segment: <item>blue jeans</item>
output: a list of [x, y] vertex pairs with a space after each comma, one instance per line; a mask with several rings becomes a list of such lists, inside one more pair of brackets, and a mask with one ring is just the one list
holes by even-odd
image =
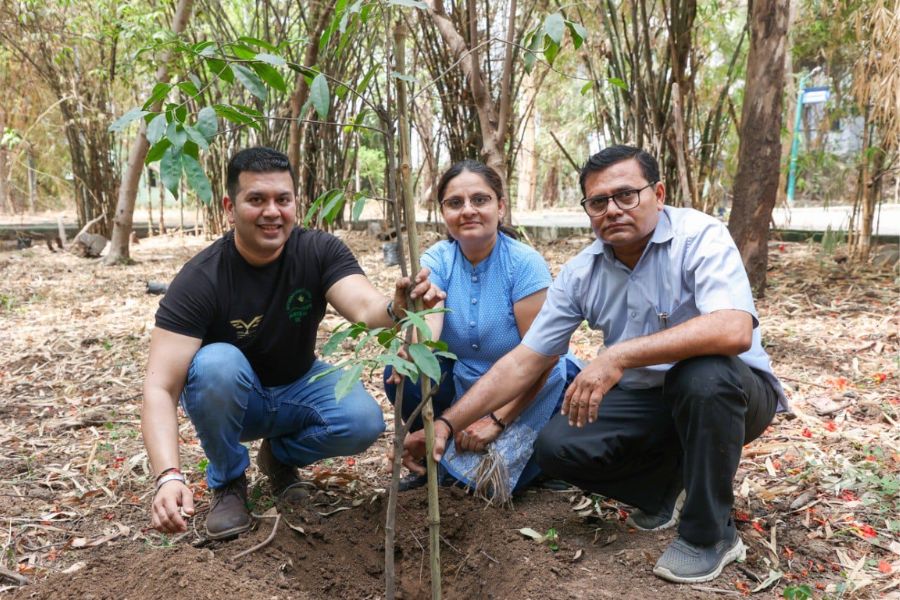
[[209, 488], [219, 488], [243, 474], [250, 463], [248, 449], [240, 443], [264, 438], [269, 440], [274, 457], [286, 465], [305, 466], [327, 457], [354, 455], [367, 449], [385, 429], [381, 408], [360, 383], [356, 383], [351, 392], [337, 402], [333, 392], [341, 372], [335, 372], [311, 384], [310, 377], [329, 368], [329, 364], [316, 360], [307, 373], [291, 384], [264, 388], [243, 353], [232, 344], [214, 343], [201, 348], [193, 357], [181, 399], [182, 406], [194, 425], [208, 461], [207, 480]]

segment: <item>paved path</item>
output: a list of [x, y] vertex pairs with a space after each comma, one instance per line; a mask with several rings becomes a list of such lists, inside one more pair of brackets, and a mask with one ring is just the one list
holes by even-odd
[[[787, 209], [777, 207], [772, 215], [777, 229], [824, 232], [829, 225], [833, 230], [846, 230], [852, 208], [848, 206], [834, 206], [830, 207], [811, 207]], [[574, 227], [589, 228], [588, 217], [579, 209], [561, 209], [559, 210], [542, 210], [529, 213], [514, 213], [514, 220], [516, 224], [528, 226], [538, 226]], [[900, 204], [882, 205], [880, 217], [876, 215], [876, 235], [891, 236], [900, 236]]]

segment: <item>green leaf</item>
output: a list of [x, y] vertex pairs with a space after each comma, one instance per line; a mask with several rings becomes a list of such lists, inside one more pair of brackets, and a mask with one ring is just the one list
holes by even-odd
[[143, 110], [148, 110], [156, 103], [163, 100], [167, 95], [173, 86], [171, 84], [159, 82], [155, 85], [150, 96], [143, 106]]
[[583, 85], [580, 91], [580, 95], [585, 95], [592, 90], [594, 83], [593, 81], [589, 81]]
[[235, 123], [251, 125], [254, 124], [254, 119], [240, 112], [229, 105], [217, 104], [212, 107], [217, 115]]
[[396, 71], [391, 71], [391, 78], [398, 79], [404, 81], [408, 83], [414, 84], [416, 83], [416, 79], [414, 76], [400, 73]]
[[611, 84], [623, 90], [628, 91], [628, 86], [625, 81], [617, 77], [611, 77], [607, 79]]
[[441, 340], [427, 340], [422, 343], [433, 351], [447, 351], [449, 347], [445, 341]]
[[256, 55], [256, 60], [261, 61], [274, 66], [285, 66], [287, 63], [285, 59], [280, 56], [272, 54], [264, 53], [260, 53]]
[[207, 65], [213, 78], [219, 78], [229, 83], [233, 83], [234, 79], [234, 75], [229, 65], [223, 60], [217, 58], [207, 57], [206, 60]]
[[378, 67], [373, 66], [366, 74], [356, 89], [358, 94], [362, 94], [366, 91], [371, 80], [376, 73]]
[[418, 0], [388, 0], [388, 4], [392, 6], [399, 6], [403, 7], [416, 8], [420, 9], [427, 10], [428, 6], [424, 1]]
[[358, 221], [360, 217], [366, 203], [367, 199], [364, 195], [358, 193], [352, 209], [351, 219], [354, 221]]
[[192, 98], [195, 98], [200, 93], [197, 87], [193, 82], [189, 81], [181, 81], [176, 84], [178, 88], [182, 90]]
[[256, 52], [245, 44], [231, 43], [227, 47], [236, 57], [242, 60], [252, 60], [256, 57]]
[[402, 319], [401, 324], [408, 324], [413, 326], [420, 331], [422, 339], [431, 339], [432, 336], [430, 327], [422, 317], [422, 316], [412, 311], [407, 311], [406, 316]]
[[335, 399], [339, 401], [350, 393], [354, 386], [358, 384], [364, 368], [363, 364], [358, 363], [353, 365], [342, 374], [335, 387]]
[[347, 324], [342, 324], [334, 331], [322, 347], [321, 352], [321, 356], [330, 356], [340, 347], [344, 340], [351, 336], [353, 332], [351, 328], [344, 326]]
[[333, 190], [333, 194], [325, 204], [322, 210], [323, 218], [324, 221], [329, 224], [333, 223], [342, 210], [344, 202], [344, 192], [340, 190]]
[[108, 132], [122, 132], [126, 126], [132, 122], [150, 113], [147, 111], [140, 108], [133, 108], [113, 122], [108, 128]]
[[181, 150], [174, 147], [168, 147], [165, 151], [161, 159], [160, 168], [160, 175], [163, 183], [176, 199], [178, 198], [179, 188], [182, 171]]
[[281, 74], [276, 69], [269, 65], [264, 63], [253, 63], [251, 66], [261, 79], [277, 90], [283, 93], [287, 91], [287, 86]]
[[310, 89], [310, 100], [315, 108], [319, 118], [324, 120], [328, 116], [330, 101], [328, 83], [326, 77], [320, 72], [313, 80]]
[[145, 158], [145, 164], [150, 164], [160, 160], [168, 148], [171, 147], [171, 143], [167, 138], [162, 138], [159, 142], [151, 146]]
[[569, 30], [573, 40], [574, 49], [579, 49], [587, 37], [587, 30], [582, 24], [571, 21], [566, 21], [566, 25]]
[[183, 153], [182, 158], [182, 165], [189, 185], [194, 190], [198, 197], [205, 205], [209, 205], [212, 199], [212, 191], [210, 183], [200, 163], [193, 157]]
[[546, 18], [544, 22], [544, 32], [549, 37], [558, 45], [562, 44], [563, 37], [565, 29], [565, 21], [563, 17], [560, 13], [553, 13]]
[[239, 82], [252, 94], [259, 99], [265, 101], [267, 94], [264, 84], [253, 70], [243, 65], [236, 64], [231, 67]]
[[544, 55], [545, 59], [548, 63], [552, 65], [560, 50], [560, 45], [553, 40], [549, 40], [544, 50]]
[[191, 47], [191, 51], [196, 54], [201, 55], [209, 55], [210, 53], [215, 51], [215, 42], [211, 41], [204, 41], [196, 44]]
[[386, 354], [378, 357], [377, 362], [384, 364], [389, 365], [402, 375], [408, 378], [414, 383], [418, 382], [418, 371], [413, 363], [395, 354]]
[[196, 160], [200, 161], [200, 150], [198, 145], [194, 142], [189, 139], [184, 145], [181, 152], [185, 155], [192, 157]]
[[165, 114], [159, 114], [150, 122], [147, 128], [146, 136], [149, 143], [152, 145], [156, 144], [165, 134], [167, 125], [167, 119]]
[[258, 47], [263, 48], [272, 52], [276, 51], [276, 47], [270, 43], [261, 39], [248, 36], [242, 36], [237, 39], [246, 44], [254, 45]]
[[209, 143], [214, 138], [217, 132], [217, 117], [215, 109], [209, 106], [207, 106], [200, 110], [197, 116], [196, 128]]
[[321, 372], [314, 375], [309, 379], [310, 383], [314, 383], [324, 378], [333, 373], [342, 369], [343, 363], [330, 367], [329, 368]]
[[408, 346], [408, 353], [419, 370], [425, 375], [436, 382], [439, 382], [441, 377], [441, 371], [439, 363], [437, 359], [428, 347], [423, 344], [415, 343]]
[[173, 147], [180, 149], [182, 148], [187, 140], [188, 135], [181, 125], [175, 122], [169, 122], [166, 132], [166, 136], [172, 143]]
[[184, 125], [184, 130], [190, 140], [191, 140], [204, 150], [206, 150], [209, 148], [209, 144], [206, 139], [200, 131], [195, 128], [188, 125]]

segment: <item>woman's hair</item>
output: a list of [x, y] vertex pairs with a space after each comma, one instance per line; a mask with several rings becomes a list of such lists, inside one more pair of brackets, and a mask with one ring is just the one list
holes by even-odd
[[[464, 172], [470, 172], [480, 176], [496, 195], [498, 202], [504, 198], [502, 180], [496, 170], [482, 162], [470, 159], [466, 159], [455, 163], [441, 175], [437, 188], [437, 198], [439, 205], [443, 202], [447, 187], [452, 180]], [[519, 238], [518, 232], [500, 223], [497, 230], [515, 239]], [[452, 238], [448, 232], [448, 238]]]

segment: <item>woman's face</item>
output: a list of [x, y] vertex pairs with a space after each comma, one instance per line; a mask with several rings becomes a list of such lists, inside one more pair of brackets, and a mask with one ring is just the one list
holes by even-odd
[[505, 203], [499, 199], [488, 183], [481, 175], [468, 171], [463, 171], [447, 184], [441, 206], [441, 211], [451, 236], [461, 243], [490, 242], [496, 237], [500, 220], [505, 209]]

